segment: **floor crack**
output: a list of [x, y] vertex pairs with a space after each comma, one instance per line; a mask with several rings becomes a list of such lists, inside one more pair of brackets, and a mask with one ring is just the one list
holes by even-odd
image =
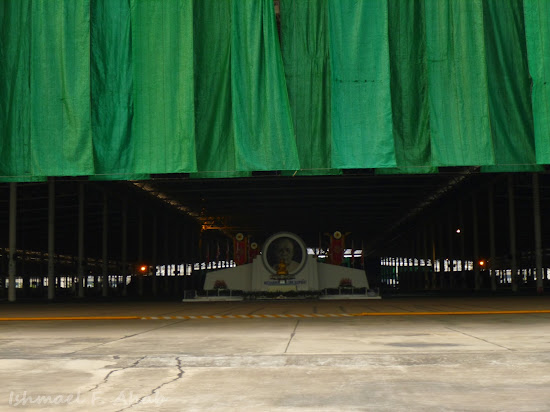
[[285, 349], [284, 353], [287, 353], [289, 346], [292, 340], [295, 335], [298, 325], [300, 321], [299, 318], [296, 322], [295, 326], [292, 333], [291, 332], [290, 338]]
[[97, 384], [96, 385], [96, 386], [87, 391], [88, 393], [98, 389], [101, 385], [106, 384], [109, 378], [113, 373], [136, 367], [142, 360], [146, 358], [146, 356], [143, 356], [130, 365], [123, 368], [115, 369], [111, 371], [104, 377], [102, 381]]
[[515, 351], [512, 349], [498, 344], [475, 336], [449, 327], [447, 327], [445, 328], [461, 334], [471, 337], [475, 339], [480, 340], [489, 344], [494, 345], [500, 347], [509, 351]]
[[[138, 399], [137, 401], [126, 407], [117, 411], [120, 412], [131, 408], [136, 405], [140, 404], [144, 399], [154, 395], [158, 393], [161, 388], [174, 382], [182, 378], [185, 372], [182, 368], [182, 363], [181, 358], [177, 357], [177, 366], [178, 372], [177, 376], [173, 379], [167, 382], [161, 384], [152, 390], [150, 394], [145, 395]], [[161, 395], [159, 402], [163, 403], [164, 399]]]

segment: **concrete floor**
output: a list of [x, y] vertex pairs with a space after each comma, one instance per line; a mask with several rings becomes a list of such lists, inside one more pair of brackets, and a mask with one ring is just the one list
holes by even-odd
[[[511, 298], [408, 298], [361, 301], [287, 301], [216, 303], [104, 303], [0, 304], [0, 318], [51, 317], [40, 321], [21, 320], [0, 322], [0, 410], [181, 411], [353, 411], [550, 411], [550, 313], [496, 314], [474, 314], [480, 311], [550, 311], [550, 299], [546, 297], [515, 297]], [[411, 313], [389, 316], [305, 317], [242, 319], [154, 320], [53, 320], [58, 316], [150, 316], [286, 314], [292, 315]], [[471, 313], [459, 315], [425, 314], [451, 311]]]

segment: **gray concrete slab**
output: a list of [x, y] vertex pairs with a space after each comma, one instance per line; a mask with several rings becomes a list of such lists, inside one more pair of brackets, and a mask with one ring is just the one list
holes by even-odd
[[[4, 321], [0, 326], [0, 410], [101, 411], [203, 411], [348, 411], [549, 411], [550, 404], [550, 313], [521, 314], [290, 318], [172, 320]], [[314, 313], [405, 312], [409, 313], [488, 310], [542, 310], [550, 308], [550, 299], [541, 298], [478, 299], [400, 299], [371, 302], [221, 302], [201, 304], [161, 303], [12, 305], [0, 304], [0, 317], [82, 315], [124, 315], [157, 316], [161, 315]]]

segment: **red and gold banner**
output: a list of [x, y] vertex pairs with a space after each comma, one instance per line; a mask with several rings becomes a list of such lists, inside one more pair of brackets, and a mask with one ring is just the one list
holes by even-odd
[[236, 265], [240, 265], [248, 263], [248, 239], [242, 233], [238, 233], [235, 237], [234, 242], [234, 261]]
[[343, 263], [345, 247], [345, 237], [339, 231], [335, 231], [330, 237], [330, 241], [329, 254], [330, 263], [336, 265], [340, 265]]

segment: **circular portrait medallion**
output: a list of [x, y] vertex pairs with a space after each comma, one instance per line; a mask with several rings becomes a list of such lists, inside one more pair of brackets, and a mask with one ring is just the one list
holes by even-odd
[[307, 249], [302, 239], [298, 236], [289, 232], [280, 232], [271, 236], [264, 244], [262, 252], [262, 259], [267, 270], [272, 274], [278, 274], [285, 273], [291, 276], [296, 274], [302, 270], [306, 262], [307, 256]]

